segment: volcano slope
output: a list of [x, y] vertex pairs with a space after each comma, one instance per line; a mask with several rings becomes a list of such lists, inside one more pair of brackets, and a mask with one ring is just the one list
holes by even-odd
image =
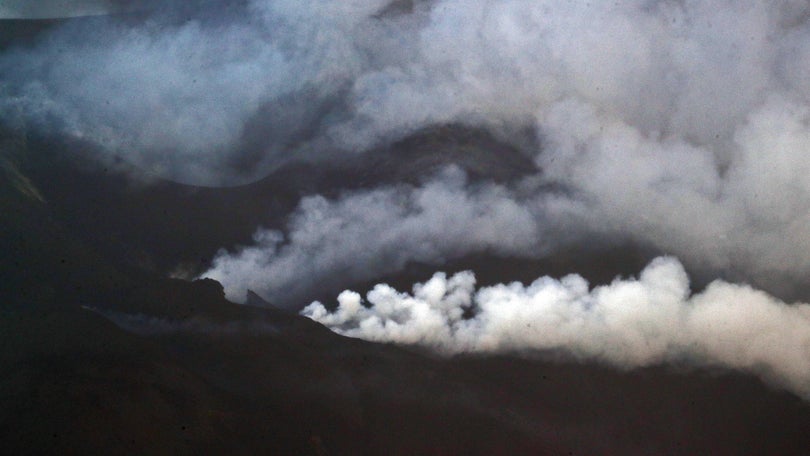
[[[279, 226], [303, 194], [340, 191], [340, 185], [367, 185], [368, 179], [403, 183], [415, 177], [402, 167], [362, 159], [318, 172], [305, 163], [294, 164], [253, 184], [230, 188], [198, 188], [154, 180], [148, 185], [132, 183], [133, 169], [124, 174], [82, 161], [76, 151], [85, 146], [56, 138], [34, 138], [7, 130], [2, 139], [2, 278], [0, 439], [9, 453], [247, 454], [802, 454], [810, 444], [810, 407], [792, 394], [774, 390], [754, 377], [727, 371], [658, 366], [625, 372], [606, 367], [527, 356], [462, 356], [442, 359], [423, 351], [344, 338], [301, 316], [278, 309], [252, 294], [245, 305], [230, 304], [216, 281], [166, 278], [180, 264], [196, 273], [219, 247], [247, 241], [257, 225]], [[572, 252], [544, 260], [511, 261], [484, 255], [456, 260], [448, 269], [477, 268], [486, 283], [520, 272], [528, 278], [585, 270], [596, 283], [637, 271], [654, 253], [640, 248], [617, 251]], [[464, 154], [426, 153], [419, 145], [430, 144], [430, 150], [491, 149], [497, 140], [480, 132], [448, 127], [419, 133], [389, 147], [409, 150], [408, 162], [419, 168], [450, 164], [465, 167]], [[525, 163], [515, 149], [513, 165], [467, 170], [478, 179], [497, 179], [505, 173], [519, 172]], [[402, 273], [373, 279], [403, 284], [426, 278], [431, 270], [416, 263]], [[311, 290], [311, 297], [333, 294], [334, 289]], [[501, 155], [510, 146], [498, 144]]]

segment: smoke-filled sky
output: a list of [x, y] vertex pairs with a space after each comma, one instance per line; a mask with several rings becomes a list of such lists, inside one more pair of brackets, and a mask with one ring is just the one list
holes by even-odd
[[[281, 305], [301, 309], [306, 291], [319, 285], [363, 282], [401, 271], [411, 261], [443, 267], [448, 261], [475, 254], [525, 258], [548, 257], [563, 247], [593, 241], [638, 243], [677, 257], [692, 272], [724, 275], [787, 295], [802, 287], [810, 270], [810, 159], [810, 5], [807, 1], [645, 0], [610, 2], [520, 0], [482, 1], [456, 0], [411, 1], [247, 0], [233, 3], [206, 1], [193, 11], [165, 7], [137, 21], [110, 19], [68, 24], [32, 46], [8, 50], [0, 56], [0, 118], [8, 124], [85, 139], [97, 146], [99, 158], [121, 155], [138, 166], [175, 180], [212, 185], [256, 179], [292, 160], [305, 159], [321, 167], [381, 146], [433, 125], [456, 124], [487, 129], [508, 140], [508, 132], [529, 129], [537, 140], [521, 149], [541, 171], [505, 183], [471, 181], [457, 167], [420, 177], [421, 184], [395, 184], [326, 196], [305, 196], [280, 231], [258, 227], [252, 246], [225, 246], [206, 275], [221, 281], [231, 299], [242, 300], [248, 288]], [[455, 300], [435, 323], [449, 334], [445, 340], [427, 342], [448, 349], [568, 347], [571, 351], [625, 365], [683, 356], [705, 357], [732, 367], [768, 366], [783, 383], [806, 395], [810, 360], [805, 307], [788, 307], [746, 287], [720, 283], [691, 298], [678, 262], [663, 259], [648, 267], [639, 282], [625, 282], [589, 292], [579, 279], [482, 290], [474, 298], [479, 310], [461, 337]], [[392, 301], [381, 291], [369, 299], [375, 310], [358, 309], [355, 295], [343, 295], [337, 315], [312, 306], [308, 314], [339, 328], [354, 324], [351, 334], [383, 340], [411, 341], [370, 316]], [[509, 289], [513, 309], [522, 305], [542, 327], [555, 319], [530, 302], [545, 289], [576, 295], [553, 302], [553, 312], [580, 323], [551, 343], [514, 325], [490, 326], [513, 316], [495, 305]], [[408, 332], [430, 298], [418, 297], [400, 308]], [[779, 350], [771, 340], [738, 356], [759, 328], [786, 343]], [[457, 281], [462, 304], [473, 299], [467, 274], [437, 282]], [[652, 343], [650, 354], [636, 354], [637, 344]], [[768, 352], [796, 370], [784, 373]], [[664, 275], [664, 294], [649, 291]], [[617, 305], [621, 322], [611, 325]]]

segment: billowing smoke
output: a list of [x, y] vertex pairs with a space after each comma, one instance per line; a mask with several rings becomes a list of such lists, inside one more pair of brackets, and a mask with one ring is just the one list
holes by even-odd
[[[445, 184], [441, 177], [422, 188], [386, 189], [349, 194], [329, 201], [316, 197], [305, 200], [290, 220], [286, 233], [259, 230], [256, 245], [220, 255], [208, 275], [223, 281], [231, 297], [239, 297], [248, 287], [282, 303], [294, 301], [300, 287], [323, 280], [363, 280], [387, 268], [394, 271], [410, 260], [438, 264], [465, 254], [485, 252], [540, 258], [571, 239], [628, 239], [679, 256], [689, 268], [704, 274], [722, 273], [737, 280], [747, 280], [784, 295], [796, 295], [810, 269], [809, 189], [804, 180], [810, 143], [809, 91], [803, 82], [810, 71], [808, 8], [806, 2], [750, 3], [743, 6], [727, 1], [594, 3], [586, 2], [475, 2], [440, 1], [423, 4], [404, 19], [384, 23], [398, 32], [411, 27], [418, 32], [403, 41], [381, 70], [362, 69], [354, 79], [349, 97], [350, 116], [329, 126], [329, 137], [342, 147], [361, 149], [377, 140], [436, 123], [457, 122], [497, 129], [504, 125], [533, 124], [541, 146], [532, 152], [543, 171], [539, 176], [490, 189], [485, 206], [518, 208], [514, 212], [483, 209], [481, 188], [456, 187], [453, 207], [448, 209], [446, 199], [419, 196]], [[482, 222], [508, 228], [501, 236], [479, 242]], [[547, 195], [548, 184], [566, 187], [565, 197]], [[389, 233], [405, 233], [403, 243]], [[472, 220], [463, 213], [480, 214]]]
[[714, 282], [702, 293], [691, 295], [687, 275], [680, 263], [672, 257], [659, 257], [648, 265], [637, 279], [616, 280], [610, 284], [593, 288], [579, 275], [570, 275], [558, 280], [543, 276], [529, 285], [513, 283], [475, 289], [475, 277], [470, 271], [448, 276], [438, 272], [427, 283], [414, 285], [413, 294], [401, 293], [386, 285], [378, 285], [366, 295], [366, 304], [358, 293], [347, 290], [339, 295], [337, 310], [330, 312], [318, 302], [304, 308], [303, 314], [343, 334], [375, 341], [422, 345], [449, 354], [477, 352], [562, 352], [581, 360], [595, 360], [626, 368], [654, 365], [666, 362], [692, 363], [741, 369], [756, 372], [810, 400], [810, 304], [787, 305], [758, 290], [721, 281]]
[[[210, 0], [193, 11], [172, 6], [136, 20], [107, 19], [65, 25], [31, 47], [10, 49], [0, 56], [0, 121], [79, 138], [97, 146], [101, 156], [122, 155], [131, 163], [176, 180], [212, 184], [255, 178], [292, 160], [305, 159], [324, 167], [343, 160], [347, 154], [385, 149], [385, 145], [430, 126], [454, 124], [493, 131], [500, 139], [515, 131], [533, 130], [537, 147], [523, 146], [542, 171], [505, 182], [467, 179], [457, 168], [418, 176], [420, 184], [391, 183], [378, 188], [304, 197], [281, 229], [258, 228], [253, 246], [225, 246], [206, 275], [222, 281], [230, 298], [240, 300], [250, 288], [279, 305], [301, 308], [301, 297], [312, 287], [370, 280], [402, 270], [410, 262], [441, 265], [470, 254], [542, 259], [573, 243], [635, 242], [677, 256], [690, 271], [748, 282], [784, 296], [802, 287], [810, 270], [810, 159], [810, 5], [806, 1], [658, 0], [607, 2], [520, 0], [489, 1], [443, 0], [248, 0], [232, 3]], [[683, 357], [748, 369], [767, 370], [795, 391], [807, 395], [806, 307], [783, 305], [749, 288], [719, 282], [691, 298], [683, 271], [671, 260], [658, 260], [635, 282], [617, 282], [590, 292], [580, 279], [544, 280], [525, 289], [515, 285], [483, 289], [473, 297], [469, 275], [431, 281], [412, 299], [377, 288], [365, 310], [352, 295], [344, 295], [336, 315], [312, 306], [309, 315], [342, 330], [382, 340], [417, 341], [407, 338], [430, 319], [440, 335], [427, 343], [447, 350], [557, 348], [630, 366]], [[570, 318], [577, 330], [509, 332], [496, 326], [518, 314], [526, 311], [539, 327], [556, 318]], [[534, 295], [558, 292], [546, 316]], [[507, 295], [525, 310], [493, 305]], [[409, 309], [383, 321], [387, 305]], [[459, 319], [465, 305], [478, 316]], [[429, 290], [444, 287], [455, 290], [447, 295]]]
[[[566, 99], [548, 107], [540, 122], [546, 146], [538, 156], [544, 175], [506, 184], [467, 185], [456, 171], [440, 174], [421, 187], [402, 186], [350, 193], [332, 201], [319, 196], [304, 199], [289, 221], [287, 238], [281, 232], [259, 230], [256, 245], [218, 256], [208, 276], [222, 281], [232, 299], [241, 299], [248, 288], [259, 291], [270, 299], [286, 305], [304, 290], [328, 280], [365, 280], [402, 269], [408, 262], [439, 264], [468, 254], [483, 253], [538, 259], [574, 242], [588, 242], [593, 239], [627, 239], [680, 256], [693, 269], [708, 275], [718, 270], [736, 279], [747, 279], [778, 293], [797, 294], [810, 270], [810, 190], [803, 178], [809, 170], [805, 154], [810, 148], [810, 112], [806, 106], [772, 97], [741, 123], [734, 133], [733, 160], [721, 170], [710, 150], [677, 138], [655, 139], [579, 100]], [[547, 183], [562, 184], [572, 190], [564, 193], [543, 191]]]
[[314, 288], [336, 284], [348, 280], [369, 280], [381, 275], [398, 272], [412, 261], [438, 265], [473, 252], [487, 252], [509, 257], [521, 256], [538, 257], [548, 253], [549, 246], [543, 240], [545, 232], [552, 239], [561, 240], [562, 236], [553, 224], [546, 222], [535, 206], [554, 207], [555, 196], [541, 194], [519, 199], [502, 186], [492, 184], [469, 188], [464, 173], [456, 168], [450, 168], [422, 187], [400, 186], [351, 193], [333, 202], [321, 196], [306, 197], [289, 221], [289, 239], [277, 230], [259, 230], [255, 236], [255, 245], [240, 250], [235, 254], [222, 253], [215, 259], [213, 268], [205, 275], [223, 283], [229, 299], [242, 301], [249, 289], [259, 292], [272, 302], [288, 306]]
[[0, 58], [0, 117], [6, 121], [47, 132], [61, 132], [97, 145], [104, 155], [117, 155], [160, 176], [188, 182], [215, 184], [253, 177], [253, 171], [269, 169], [303, 151], [292, 145], [317, 138], [328, 123], [346, 116], [342, 100], [356, 78], [370, 67], [371, 42], [383, 47], [397, 38], [388, 36], [371, 16], [385, 6], [385, 0], [357, 2], [198, 1], [196, 10], [174, 1], [141, 18], [104, 18], [71, 22], [48, 35], [32, 48], [13, 49]]
[[32, 47], [5, 53], [0, 60], [2, 118], [74, 135], [164, 176], [186, 181], [214, 184], [261, 173], [295, 157], [334, 158], [436, 123], [458, 122], [497, 128], [506, 124], [530, 125], [559, 99], [576, 98], [655, 141], [682, 140], [701, 147], [716, 166], [725, 167], [734, 159], [734, 134], [744, 120], [773, 94], [801, 104], [808, 100], [807, 3], [802, 1], [752, 2], [743, 6], [729, 0], [691, 2], [634, 0], [616, 3], [533, 1], [470, 2], [455, 0], [413, 1], [244, 0], [240, 2], [197, 0], [193, 9], [175, 1], [140, 20], [111, 19], [67, 24]]

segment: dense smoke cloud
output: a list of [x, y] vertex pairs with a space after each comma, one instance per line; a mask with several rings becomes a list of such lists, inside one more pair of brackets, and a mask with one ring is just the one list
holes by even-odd
[[459, 258], [471, 252], [487, 252], [509, 257], [544, 255], [549, 247], [543, 242], [544, 234], [561, 242], [562, 233], [531, 208], [536, 205], [554, 206], [555, 196], [541, 194], [517, 200], [504, 186], [490, 184], [472, 188], [467, 185], [464, 173], [456, 168], [450, 168], [422, 187], [400, 186], [352, 193], [334, 201], [318, 196], [305, 198], [289, 221], [289, 238], [274, 230], [259, 230], [255, 237], [256, 244], [231, 255], [224, 251], [215, 259], [213, 268], [205, 275], [224, 284], [229, 300], [243, 301], [248, 289], [259, 292], [272, 302], [283, 305], [295, 305], [295, 300], [314, 288], [339, 284], [348, 280], [367, 280], [401, 270], [410, 260], [439, 265], [445, 261]]
[[677, 138], [653, 139], [627, 124], [607, 117], [589, 105], [574, 101], [559, 103], [548, 111], [542, 121], [549, 147], [540, 160], [550, 178], [576, 187], [589, 206], [584, 224], [625, 235], [641, 242], [649, 242], [681, 257], [694, 267], [711, 270], [730, 270], [780, 291], [786, 291], [789, 282], [800, 283], [808, 271], [808, 209], [810, 205], [810, 187], [802, 182], [808, 166], [807, 155], [810, 145], [810, 112], [806, 106], [780, 97], [771, 97], [749, 115], [733, 132], [728, 166], [713, 166], [711, 149]]
[[[389, 137], [433, 123], [462, 122], [497, 129], [504, 125], [533, 124], [542, 147], [533, 152], [544, 173], [534, 180], [509, 183], [494, 196], [530, 214], [521, 215], [530, 222], [503, 219], [498, 224], [525, 224], [525, 232], [533, 234], [494, 243], [522, 243], [506, 254], [544, 256], [559, 243], [546, 227], [566, 227], [571, 237], [625, 238], [681, 257], [688, 267], [709, 274], [720, 271], [736, 280], [753, 280], [759, 286], [790, 296], [810, 271], [810, 191], [802, 181], [810, 145], [808, 98], [804, 75], [810, 74], [806, 2], [753, 3], [741, 6], [734, 2], [434, 2], [389, 27], [414, 26], [419, 33], [402, 43], [396, 56], [377, 72], [366, 69], [353, 82], [350, 96], [351, 116], [328, 127], [329, 137], [335, 143], [361, 149], [381, 137]], [[320, 204], [342, 222], [332, 232], [322, 232], [317, 242], [329, 245], [329, 260], [335, 265], [352, 265], [349, 269], [371, 270], [383, 263], [393, 268], [411, 260], [439, 263], [451, 256], [486, 251], [493, 243], [466, 242], [436, 233], [453, 232], [455, 226], [468, 222], [462, 217], [426, 218], [410, 232], [414, 238], [435, 238], [437, 247], [424, 252], [405, 243], [391, 263], [376, 260], [373, 253], [357, 255], [357, 239], [374, 239], [381, 236], [369, 219], [384, 219], [387, 226], [399, 226], [411, 217], [405, 201], [416, 198], [424, 189], [401, 189], [383, 214], [370, 205], [364, 218], [340, 210], [363, 203], [370, 195], [354, 194]], [[336, 280], [356, 279], [359, 275], [341, 266], [324, 273], [324, 262], [288, 262], [293, 251], [315, 252], [311, 237], [299, 242], [298, 228], [312, 236], [307, 220], [306, 202], [294, 216], [284, 242], [277, 232], [254, 247], [219, 256], [210, 276], [220, 279], [238, 297], [248, 285], [268, 296], [284, 301], [286, 289], [294, 299], [299, 281], [290, 277], [337, 277]], [[561, 184], [569, 190], [567, 202], [560, 198], [518, 197], [515, 189], [540, 194], [544, 183]]]
[[61, 131], [90, 140], [164, 176], [187, 181], [218, 183], [271, 168], [295, 156], [332, 157], [335, 151], [354, 151], [434, 123], [459, 122], [496, 127], [506, 124], [532, 125], [534, 116], [561, 98], [576, 97], [654, 137], [683, 139], [702, 146], [723, 167], [732, 159], [733, 133], [744, 119], [773, 93], [804, 103], [810, 94], [804, 82], [809, 71], [805, 1], [755, 2], [743, 6], [731, 1], [627, 1], [618, 3], [533, 1], [469, 2], [452, 0], [400, 2], [413, 8], [391, 8], [389, 0], [371, 0], [350, 2], [258, 0], [232, 2], [196, 1], [194, 10], [172, 1], [141, 21], [108, 20], [63, 27], [33, 48], [6, 53], [0, 60], [3, 99], [2, 117]]
[[316, 302], [304, 309], [303, 314], [343, 334], [375, 341], [422, 345], [449, 354], [477, 352], [560, 351], [578, 359], [606, 362], [624, 368], [653, 365], [673, 361], [741, 369], [756, 372], [806, 398], [810, 398], [810, 304], [788, 305], [749, 287], [716, 281], [700, 294], [690, 295], [689, 280], [681, 264], [673, 258], [660, 257], [643, 270], [638, 279], [616, 280], [610, 284], [593, 288], [580, 276], [570, 275], [558, 280], [543, 276], [528, 286], [515, 283], [475, 289], [475, 276], [469, 271], [450, 276], [438, 272], [427, 283], [414, 285], [413, 294], [401, 293], [386, 285], [378, 285], [366, 295], [367, 307], [357, 292], [345, 291], [338, 298], [339, 306], [332, 313]]
[[[96, 144], [103, 155], [123, 154], [130, 162], [172, 179], [211, 184], [254, 178], [295, 158], [327, 166], [351, 153], [367, 151], [436, 124], [459, 124], [503, 133], [531, 128], [540, 146], [526, 151], [543, 171], [504, 183], [468, 182], [458, 170], [420, 177], [423, 185], [387, 185], [326, 198], [317, 194], [304, 198], [281, 231], [258, 228], [254, 244], [220, 252], [207, 276], [221, 281], [231, 299], [241, 300], [249, 287], [280, 305], [298, 308], [307, 289], [395, 273], [412, 261], [438, 265], [470, 254], [487, 253], [507, 257], [541, 258], [570, 243], [630, 241], [678, 256], [689, 269], [746, 281], [787, 296], [801, 286], [810, 271], [810, 160], [810, 4], [804, 1], [650, 0], [606, 2], [514, 0], [498, 1], [392, 1], [246, 0], [229, 9], [220, 1], [206, 1], [192, 13], [172, 7], [136, 21], [110, 19], [62, 27], [32, 47], [12, 49], [0, 56], [0, 121], [70, 135]], [[506, 332], [497, 349], [558, 347], [625, 365], [640, 365], [686, 355], [738, 368], [766, 367], [793, 390], [807, 395], [806, 307], [787, 307], [746, 287], [719, 282], [691, 299], [682, 269], [670, 260], [654, 262], [639, 282], [621, 282], [589, 293], [581, 280], [545, 281], [535, 287], [487, 288], [477, 294], [478, 317], [466, 323], [458, 320], [459, 305], [471, 305], [470, 276], [450, 278], [457, 290], [433, 320], [450, 350], [484, 348], [498, 318], [511, 318], [508, 310], [487, 311], [496, 294], [510, 290], [516, 302], [529, 301], [536, 289], [560, 290], [569, 316], [580, 315], [580, 331], [550, 343]], [[422, 313], [429, 298], [408, 299], [381, 292], [368, 299], [376, 308], [364, 311], [350, 294], [336, 315], [311, 306], [308, 314], [331, 325], [363, 323], [370, 331], [386, 305], [402, 301]], [[786, 345], [766, 341], [745, 352], [756, 329]], [[374, 338], [412, 342], [395, 331], [378, 333]], [[589, 305], [621, 324], [592, 320]], [[538, 324], [554, 316], [537, 313]]]
[[[809, 170], [805, 152], [810, 149], [810, 112], [807, 107], [776, 97], [770, 99], [748, 117], [734, 133], [733, 161], [721, 172], [710, 150], [677, 138], [654, 139], [578, 100], [565, 100], [551, 105], [540, 120], [546, 146], [538, 158], [545, 174], [504, 185], [467, 185], [457, 171], [438, 175], [421, 187], [397, 187], [351, 193], [335, 200], [317, 197], [305, 198], [287, 225], [288, 237], [277, 231], [257, 231], [257, 245], [231, 253], [221, 252], [207, 276], [222, 281], [232, 299], [241, 300], [248, 287], [283, 305], [293, 304], [303, 291], [330, 281], [364, 280], [400, 270], [410, 261], [440, 265], [446, 261], [477, 253], [538, 259], [574, 242], [587, 242], [595, 238], [632, 241], [678, 255], [693, 269], [707, 275], [721, 271], [731, 278], [747, 280], [787, 296], [798, 292], [810, 267], [810, 222], [810, 190], [803, 180]], [[541, 186], [549, 182], [565, 184], [572, 192], [550, 193]]]
[[[185, 7], [163, 7], [143, 20], [105, 19], [70, 23], [47, 36], [34, 49], [15, 49], [0, 57], [0, 73], [2, 77], [0, 115], [6, 122], [23, 123], [46, 132], [57, 131], [90, 141], [109, 154], [120, 154], [133, 163], [168, 178], [210, 184], [233, 181], [242, 173], [252, 177], [253, 166], [263, 170], [287, 159], [288, 145], [317, 134], [322, 117], [332, 113], [329, 106], [340, 103], [335, 100], [367, 66], [363, 40], [376, 39], [371, 16], [386, 2], [314, 2], [255, 1], [229, 8], [226, 2], [197, 2], [199, 9], [189, 13]], [[267, 137], [252, 145], [259, 133]]]

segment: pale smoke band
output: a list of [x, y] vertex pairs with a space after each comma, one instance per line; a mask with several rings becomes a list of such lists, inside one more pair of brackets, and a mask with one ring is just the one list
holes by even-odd
[[301, 311], [304, 315], [344, 335], [374, 341], [426, 346], [448, 355], [475, 352], [498, 353], [555, 350], [577, 359], [603, 361], [622, 368], [629, 368], [676, 362], [732, 368], [755, 373], [772, 383], [779, 385], [806, 399], [810, 399], [810, 304], [788, 305], [748, 286], [716, 281], [699, 294], [691, 294], [687, 274], [678, 260], [671, 257], [660, 257], [651, 262], [636, 279], [617, 279], [611, 284], [590, 289], [586, 280], [575, 274], [558, 280], [543, 276], [527, 286], [519, 283], [503, 284], [476, 289], [473, 272], [461, 272], [450, 277], [438, 272], [427, 282], [415, 285], [412, 294], [399, 292], [384, 284], [377, 285], [366, 295], [366, 304], [357, 292], [345, 291], [339, 295], [337, 309], [331, 313], [318, 301]]

